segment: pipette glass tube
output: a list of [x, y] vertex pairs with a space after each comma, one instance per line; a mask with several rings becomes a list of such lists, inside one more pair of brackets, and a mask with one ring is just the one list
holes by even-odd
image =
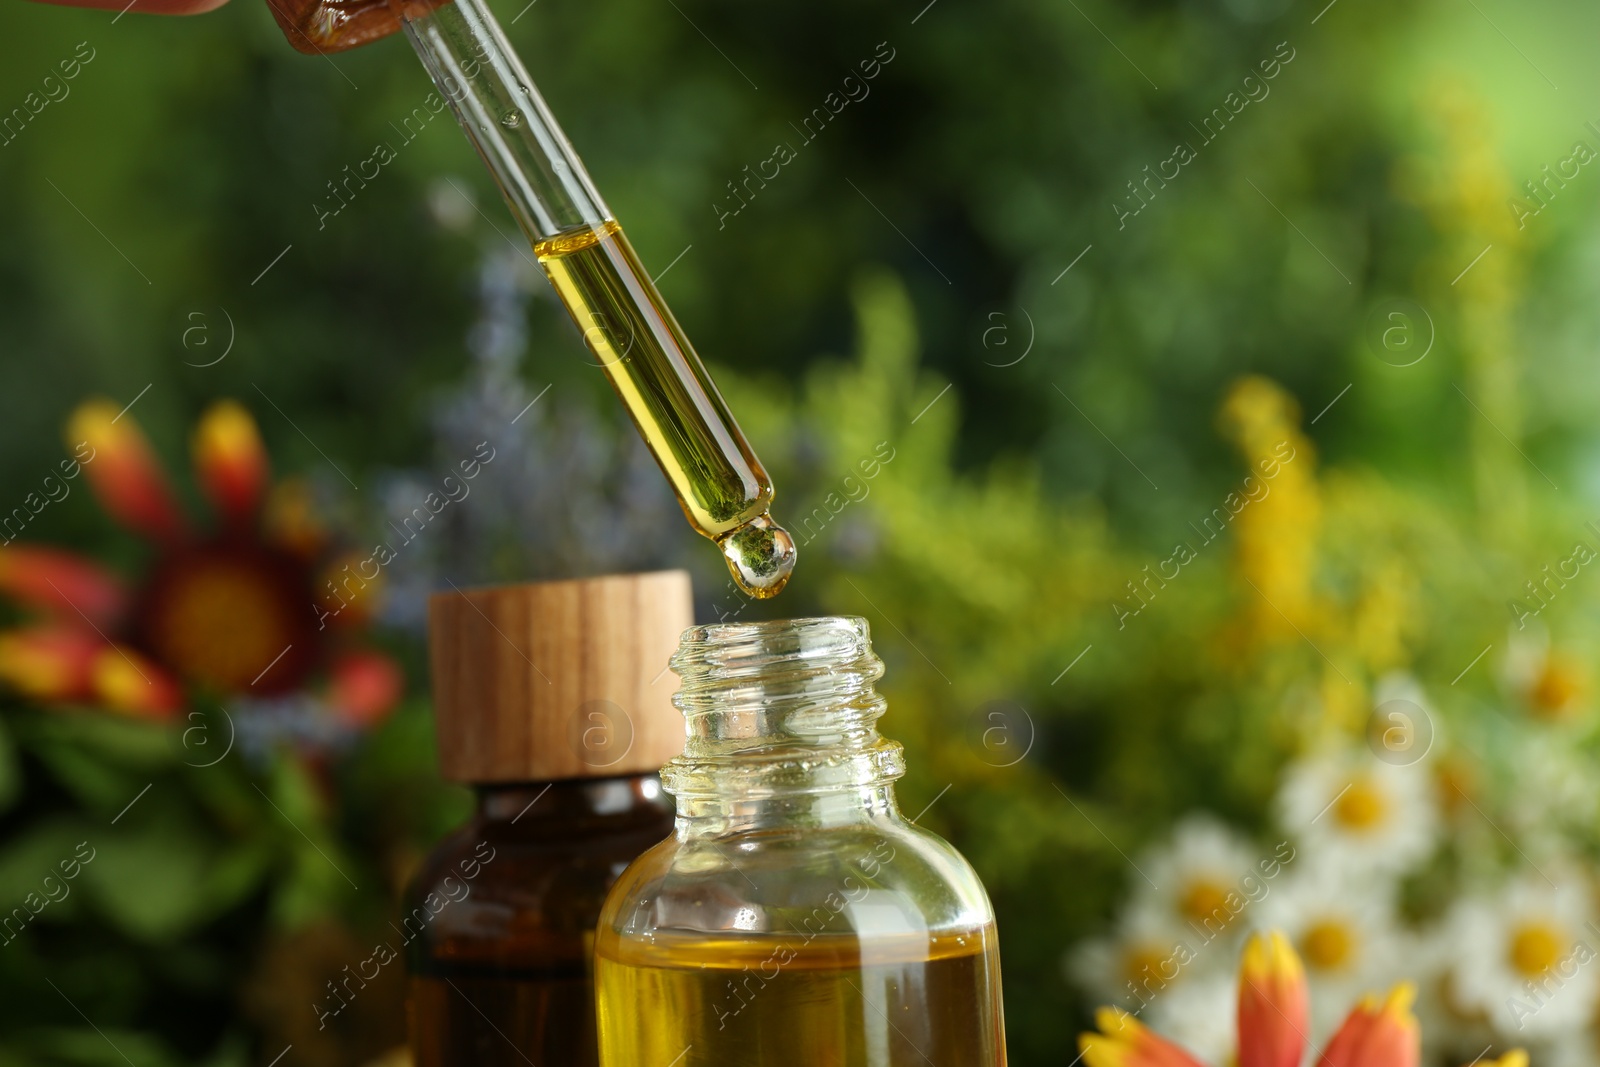
[[400, 11], [406, 34], [493, 176], [598, 366], [604, 371], [671, 484], [692, 527], [719, 545], [736, 582], [748, 593], [762, 599], [780, 591], [793, 568], [796, 552], [791, 536], [769, 518], [773, 485], [698, 357], [494, 19], [481, 0], [456, 0], [432, 10], [410, 5]]
[[306, 53], [323, 55], [359, 46], [403, 29], [494, 177], [557, 292], [669, 480], [692, 527], [718, 544], [736, 581], [748, 594], [765, 599], [781, 590], [793, 568], [796, 550], [791, 536], [769, 518], [773, 486], [700, 361], [482, 0], [267, 0], [291, 45]]

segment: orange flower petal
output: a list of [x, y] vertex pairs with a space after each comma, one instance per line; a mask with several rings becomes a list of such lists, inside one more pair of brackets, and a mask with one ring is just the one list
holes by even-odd
[[92, 700], [91, 666], [97, 653], [106, 646], [90, 632], [78, 628], [54, 626], [0, 632], [0, 679], [31, 699], [51, 703]]
[[1246, 946], [1241, 967], [1238, 1013], [1239, 1067], [1297, 1067], [1308, 1042], [1309, 1016], [1307, 984], [1304, 969], [1287, 938], [1281, 932], [1273, 931], [1269, 935], [1253, 934]]
[[284, 479], [270, 489], [264, 511], [263, 525], [267, 538], [270, 542], [303, 559], [310, 560], [321, 554], [328, 543], [328, 534], [317, 514], [311, 492], [304, 480]]
[[1408, 982], [1395, 987], [1382, 1002], [1370, 995], [1354, 1009], [1317, 1060], [1316, 1067], [1417, 1067], [1420, 1060], [1420, 1027], [1411, 1010], [1416, 994], [1415, 987]]
[[268, 475], [268, 459], [255, 422], [247, 410], [235, 400], [222, 400], [209, 407], [195, 428], [191, 441], [191, 449], [198, 478], [212, 504], [231, 522], [240, 523], [253, 517], [263, 497]]
[[109, 709], [138, 717], [164, 721], [174, 718], [182, 705], [182, 693], [176, 682], [157, 664], [133, 650], [120, 646], [103, 646], [96, 654], [90, 668], [91, 689], [96, 700]]
[[330, 561], [319, 576], [320, 581], [314, 590], [322, 610], [318, 612], [319, 624], [330, 623], [343, 627], [361, 627], [371, 621], [379, 607], [384, 583], [381, 567], [383, 558], [378, 552], [366, 553], [349, 551]]
[[[109, 400], [90, 400], [79, 406], [70, 417], [66, 431], [67, 446], [77, 451], [91, 485], [104, 508], [119, 521], [141, 533], [167, 543], [182, 538], [186, 527], [169, 483], [148, 442], [134, 420]], [[87, 446], [87, 454], [79, 446]]]
[[93, 562], [66, 551], [45, 546], [13, 545], [0, 548], [0, 591], [27, 605], [43, 609], [74, 625], [86, 622], [92, 627], [105, 627], [125, 608], [125, 592], [119, 580]]
[[1158, 1037], [1129, 1014], [1112, 1008], [1101, 1008], [1095, 1017], [1100, 1033], [1082, 1033], [1078, 1041], [1085, 1067], [1205, 1067], [1201, 1063], [1178, 1046]]
[[360, 728], [368, 728], [380, 721], [394, 706], [403, 691], [403, 675], [397, 663], [389, 657], [380, 653], [366, 651], [346, 653], [333, 664], [329, 701], [345, 721]]

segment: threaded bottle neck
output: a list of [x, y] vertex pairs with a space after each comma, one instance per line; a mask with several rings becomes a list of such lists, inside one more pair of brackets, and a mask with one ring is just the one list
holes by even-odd
[[682, 681], [673, 702], [685, 716], [687, 736], [683, 754], [670, 760], [661, 773], [666, 789], [678, 798], [680, 814], [737, 809], [738, 805], [812, 794], [874, 790], [901, 776], [904, 768], [900, 744], [881, 738], [875, 725], [887, 706], [873, 685], [883, 675], [883, 664], [872, 651], [867, 621], [854, 617], [816, 618], [702, 626], [686, 630], [670, 665]]

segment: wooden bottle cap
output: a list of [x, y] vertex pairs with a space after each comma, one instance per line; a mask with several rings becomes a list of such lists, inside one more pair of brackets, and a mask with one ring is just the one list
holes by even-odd
[[690, 577], [684, 570], [478, 588], [437, 594], [430, 598], [430, 645], [440, 770], [446, 779], [474, 783], [604, 777], [652, 772], [681, 751], [685, 737], [684, 720], [671, 701], [676, 679], [665, 669], [683, 631], [694, 623]]

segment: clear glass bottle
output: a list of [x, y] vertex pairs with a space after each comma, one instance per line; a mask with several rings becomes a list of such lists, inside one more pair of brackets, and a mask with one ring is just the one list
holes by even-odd
[[897, 809], [892, 782], [905, 771], [900, 745], [879, 736], [875, 725], [886, 704], [873, 688], [884, 668], [871, 649], [867, 623], [857, 617], [698, 626], [685, 633], [671, 664], [682, 680], [675, 702], [687, 721], [684, 753], [667, 762], [661, 778], [678, 803], [674, 835], [635, 861], [608, 895], [596, 934], [596, 975], [602, 1067], [914, 1067], [997, 1067], [1005, 1062], [998, 951], [992, 907], [972, 868], [948, 843], [908, 822]]

